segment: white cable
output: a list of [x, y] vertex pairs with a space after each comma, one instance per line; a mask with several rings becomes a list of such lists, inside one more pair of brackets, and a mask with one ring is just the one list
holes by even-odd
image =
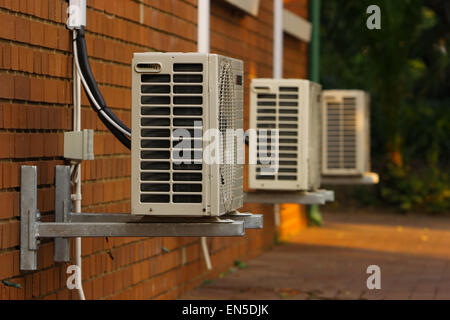
[[212, 269], [212, 265], [211, 262], [208, 248], [207, 243], [207, 238], [205, 237], [201, 237], [201, 245], [203, 254], [205, 259], [205, 263], [208, 271]]
[[[79, 73], [74, 70], [73, 75], [73, 98], [74, 102], [73, 121], [73, 131], [81, 131], [81, 83]], [[79, 281], [77, 281], [77, 289], [78, 295], [80, 300], [85, 300], [85, 296], [82, 284], [82, 245], [81, 238], [77, 237], [75, 240], [75, 262], [78, 268]], [[81, 198], [82, 193], [81, 188], [81, 162], [73, 165], [71, 171], [76, 171], [74, 176], [75, 190], [75, 194], [74, 207], [76, 213], [81, 213]], [[74, 54], [74, 64], [76, 64], [77, 60]], [[76, 49], [76, 45], [74, 48], [74, 53], [75, 55]]]
[[73, 43], [74, 51], [74, 55], [77, 71], [80, 77], [86, 92], [96, 108], [105, 118], [105, 119], [117, 129], [126, 135], [130, 137], [131, 137], [131, 133], [124, 129], [120, 126], [104, 112], [97, 102], [89, 88], [81, 71], [79, 64], [77, 52], [77, 47], [76, 42]]

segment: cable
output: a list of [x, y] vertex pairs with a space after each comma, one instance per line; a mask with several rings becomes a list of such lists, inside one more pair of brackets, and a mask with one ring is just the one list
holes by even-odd
[[[91, 105], [96, 112], [103, 123], [122, 144], [129, 149], [131, 149], [131, 140], [126, 136], [131, 136], [131, 130], [121, 122], [107, 106], [99, 90], [96, 82], [92, 74], [87, 56], [86, 45], [84, 37], [84, 29], [81, 33], [83, 36], [80, 37], [80, 29], [74, 33], [74, 39], [73, 43], [74, 49], [74, 57], [77, 70], [79, 74], [89, 101]], [[82, 49], [79, 48], [81, 44]]]
[[81, 71], [78, 60], [76, 51], [77, 45], [75, 41], [74, 44], [74, 50], [76, 66], [77, 70], [79, 74], [85, 90], [88, 96], [97, 110], [96, 111], [101, 113], [104, 118], [115, 127], [124, 134], [131, 137], [131, 133], [125, 130], [112, 119], [106, 113], [99, 105], [97, 101], [93, 96], [92, 92], [91, 92]]
[[125, 130], [130, 133], [131, 131], [127, 126], [123, 124], [107, 106], [103, 97], [99, 89], [96, 81], [92, 73], [88, 59], [86, 43], [85, 38], [84, 27], [81, 27], [81, 29], [77, 30], [77, 35], [76, 39], [77, 47], [77, 51], [79, 64], [83, 75], [95, 99], [103, 110], [107, 113], [109, 117], [110, 117]]

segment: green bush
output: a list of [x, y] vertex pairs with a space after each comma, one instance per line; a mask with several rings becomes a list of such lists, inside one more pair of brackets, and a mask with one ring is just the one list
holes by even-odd
[[[380, 182], [375, 191], [355, 187], [352, 193], [360, 202], [369, 205], [389, 205], [404, 211], [420, 209], [431, 212], [449, 211], [449, 197], [450, 189], [448, 173], [450, 168], [450, 83], [450, 7], [448, 0], [367, 0], [355, 1], [323, 0], [321, 34], [322, 47], [321, 60], [321, 79], [324, 89], [363, 89], [371, 93], [372, 163], [375, 171], [380, 172]], [[372, 3], [381, 7], [382, 30], [368, 30], [365, 25], [367, 17], [366, 10]]]

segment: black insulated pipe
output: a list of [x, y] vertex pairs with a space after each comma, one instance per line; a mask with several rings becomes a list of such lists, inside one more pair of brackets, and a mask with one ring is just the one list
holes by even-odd
[[84, 33], [84, 28], [82, 28], [77, 31], [76, 39], [78, 60], [79, 65], [84, 78], [93, 96], [100, 108], [100, 110], [98, 110], [94, 103], [88, 95], [88, 99], [92, 107], [97, 113], [102, 122], [123, 145], [129, 149], [131, 149], [131, 142], [129, 138], [112, 124], [99, 112], [102, 111], [119, 126], [124, 130], [131, 133], [131, 130], [108, 108], [104, 99], [99, 89], [96, 81], [94, 77], [89, 63], [85, 38]]

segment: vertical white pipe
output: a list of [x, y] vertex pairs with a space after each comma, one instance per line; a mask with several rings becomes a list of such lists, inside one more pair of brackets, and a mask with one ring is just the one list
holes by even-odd
[[[284, 7], [283, 0], [274, 0], [274, 10], [273, 43], [273, 79], [283, 79], [283, 48], [284, 44], [283, 21], [283, 11]], [[274, 216], [275, 224], [277, 231], [281, 223], [280, 210], [280, 205], [275, 203], [274, 208]]]
[[283, 35], [284, 37], [283, 30], [283, 10], [284, 6], [283, 4], [283, 0], [274, 0], [274, 16], [273, 53], [273, 79], [283, 79]]
[[203, 53], [210, 53], [210, 0], [198, 0], [198, 52]]
[[207, 239], [206, 237], [202, 237], [201, 239], [201, 243], [202, 251], [204, 256], [205, 262], [208, 271], [212, 269], [212, 265], [208, 248], [207, 243]]
[[[76, 67], [75, 61], [74, 59], [73, 68], [73, 131], [81, 131], [81, 79]], [[75, 213], [81, 213], [81, 202], [82, 198], [81, 185], [81, 161], [72, 166], [73, 171], [75, 172], [74, 181], [74, 209]], [[75, 238], [75, 262], [78, 267], [78, 272], [80, 280], [77, 284], [78, 295], [80, 300], [85, 300], [85, 297], [81, 279], [82, 279], [82, 245], [81, 238]]]
[[[197, 38], [198, 52], [201, 53], [210, 53], [210, 0], [198, 0], [198, 40]], [[201, 237], [201, 246], [207, 270], [211, 270], [212, 268], [206, 237]]]

